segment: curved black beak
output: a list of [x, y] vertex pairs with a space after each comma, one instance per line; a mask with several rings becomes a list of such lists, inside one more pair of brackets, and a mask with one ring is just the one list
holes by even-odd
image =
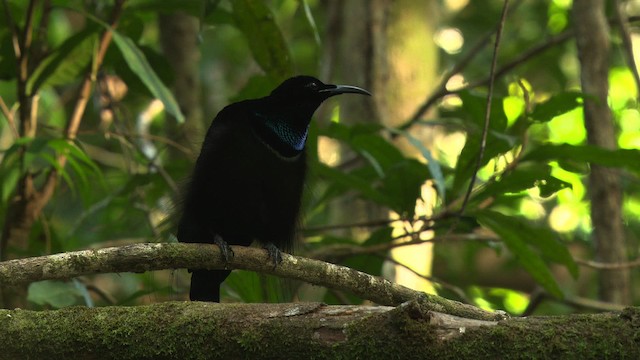
[[317, 92], [327, 94], [328, 96], [332, 96], [347, 93], [352, 93], [366, 95], [371, 96], [372, 94], [366, 90], [355, 86], [345, 85], [327, 85], [327, 88], [320, 90]]

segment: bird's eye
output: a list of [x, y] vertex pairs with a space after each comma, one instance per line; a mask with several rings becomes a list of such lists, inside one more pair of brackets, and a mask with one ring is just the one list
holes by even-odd
[[311, 90], [318, 90], [319, 87], [317, 83], [315, 82], [312, 82], [308, 83], [305, 87]]

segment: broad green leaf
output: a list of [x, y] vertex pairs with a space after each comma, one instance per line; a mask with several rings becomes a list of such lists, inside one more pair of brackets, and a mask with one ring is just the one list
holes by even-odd
[[279, 79], [287, 78], [293, 74], [293, 66], [288, 47], [271, 11], [263, 0], [233, 0], [231, 4], [236, 25], [246, 37], [255, 60], [267, 74]]
[[558, 116], [568, 112], [582, 105], [583, 94], [578, 92], [563, 92], [552, 96], [544, 102], [536, 105], [534, 111], [530, 114], [530, 118], [537, 122], [547, 122]]
[[336, 185], [340, 185], [347, 189], [358, 191], [362, 196], [380, 204], [391, 207], [394, 201], [393, 199], [374, 188], [372, 182], [363, 178], [347, 173], [345, 173], [320, 163], [318, 163], [314, 171], [319, 175], [325, 177]]
[[2, 196], [1, 199], [3, 204], [6, 204], [13, 193], [15, 189], [20, 178], [21, 173], [19, 167], [14, 166], [6, 170], [4, 166], [2, 168], [2, 176], [0, 176]]
[[78, 80], [87, 69], [96, 50], [98, 35], [98, 27], [90, 27], [74, 35], [67, 40], [58, 48], [44, 59], [34, 71], [27, 84], [27, 92], [32, 94], [37, 92], [41, 87], [46, 85], [53, 86], [67, 84]]
[[504, 228], [509, 228], [521, 235], [520, 238], [539, 251], [545, 259], [561, 264], [567, 267], [567, 268], [574, 278], [578, 276], [579, 269], [568, 249], [558, 238], [557, 234], [547, 227], [539, 227], [533, 226], [530, 222], [523, 218], [515, 216], [509, 216], [493, 211], [485, 210], [482, 212], [490, 216]]
[[442, 200], [442, 203], [446, 203], [446, 186], [445, 181], [440, 163], [434, 159], [429, 149], [419, 140], [406, 131], [388, 127], [387, 128], [390, 132], [398, 134], [405, 137], [411, 144], [419, 150], [424, 158], [427, 162], [427, 166], [429, 170], [438, 192]]
[[348, 126], [337, 123], [331, 123], [328, 127], [321, 132], [321, 134], [340, 140], [364, 157], [376, 170], [379, 173], [384, 176], [387, 170], [399, 162], [404, 160], [405, 158], [398, 148], [377, 133], [382, 127], [378, 125], [373, 126], [363, 125]]
[[[466, 143], [458, 159], [455, 170], [455, 176], [452, 190], [454, 194], [460, 193], [461, 189], [469, 180], [475, 168], [480, 147], [480, 134], [476, 133], [469, 133]], [[487, 164], [493, 158], [498, 155], [506, 152], [512, 148], [514, 144], [514, 140], [504, 135], [489, 132], [481, 163], [481, 167]]]
[[27, 300], [41, 306], [49, 305], [54, 308], [62, 308], [76, 304], [81, 295], [80, 291], [71, 283], [59, 281], [52, 281], [48, 280], [32, 283], [29, 287]]
[[24, 156], [21, 162], [20, 157], [18, 150], [34, 142], [34, 138], [26, 137], [25, 137], [14, 140], [16, 141], [8, 148], [0, 151], [2, 155], [0, 162], [0, 183], [1, 199], [3, 203], [7, 202], [14, 191], [24, 169], [28, 168], [33, 160], [33, 156]]
[[534, 278], [538, 283], [555, 296], [562, 297], [562, 293], [547, 265], [530, 247], [536, 248], [542, 256], [552, 261], [565, 265], [575, 278], [578, 274], [578, 268], [566, 246], [560, 243], [553, 232], [549, 228], [536, 227], [532, 226], [524, 219], [512, 216], [508, 216], [489, 210], [484, 210], [475, 214], [479, 222], [496, 233], [510, 250], [517, 258], [519, 262]]
[[393, 201], [390, 205], [393, 210], [402, 215], [413, 216], [415, 210], [416, 200], [421, 196], [421, 188], [429, 176], [429, 171], [423, 164], [414, 159], [406, 159], [391, 167], [384, 178], [380, 191]]
[[179, 123], [184, 122], [184, 116], [181, 111], [177, 102], [171, 93], [158, 77], [148, 62], [143, 53], [130, 38], [120, 34], [117, 31], [111, 30], [113, 34], [113, 39], [131, 70], [136, 74], [147, 87], [152, 94], [162, 102], [167, 112], [174, 116]]
[[136, 74], [154, 96], [162, 102], [166, 111], [172, 115], [180, 123], [184, 122], [184, 117], [173, 95], [163, 83], [148, 62], [144, 54], [129, 37], [121, 34], [111, 26], [95, 16], [89, 13], [83, 12], [86, 17], [105, 28], [107, 31], [111, 31], [113, 40], [132, 72]]
[[575, 145], [563, 144], [561, 145], [545, 145], [537, 147], [525, 155], [521, 160], [522, 162], [527, 161], [542, 161], [546, 162], [555, 160], [560, 162], [565, 161], [582, 162], [612, 167], [624, 168], [636, 172], [640, 172], [640, 150], [634, 149], [624, 149], [610, 150], [588, 145]]
[[491, 216], [483, 215], [479, 215], [478, 220], [480, 223], [493, 231], [501, 238], [509, 249], [516, 257], [518, 261], [527, 272], [533, 277], [535, 281], [551, 294], [559, 298], [563, 298], [563, 294], [560, 288], [546, 264], [541, 260], [539, 256], [532, 251], [523, 240], [520, 233], [508, 227], [504, 227], [502, 223], [496, 220]]
[[[460, 112], [461, 117], [471, 123], [475, 124], [478, 130], [484, 128], [484, 124], [486, 111], [487, 96], [484, 94], [480, 94], [469, 91], [461, 91], [459, 96], [463, 103]], [[489, 129], [499, 132], [503, 132], [506, 128], [508, 121], [504, 112], [503, 99], [495, 96], [492, 98]]]
[[529, 165], [524, 164], [505, 174], [497, 181], [492, 182], [488, 184], [475, 195], [473, 201], [481, 201], [490, 197], [496, 197], [511, 193], [517, 193], [535, 187], [539, 188], [541, 197], [547, 197], [564, 188], [571, 187], [571, 184], [561, 180], [551, 175], [552, 167], [544, 163], [534, 163]]
[[250, 271], [237, 270], [232, 272], [222, 285], [221, 290], [223, 293], [233, 298], [247, 303], [284, 302], [291, 301], [284, 296], [288, 291], [286, 282], [274, 276], [265, 275]]
[[68, 156], [72, 157], [80, 161], [91, 170], [99, 175], [100, 175], [100, 170], [96, 163], [85, 154], [78, 146], [63, 139], [53, 139], [48, 142], [49, 146], [55, 150], [59, 152], [66, 152]]

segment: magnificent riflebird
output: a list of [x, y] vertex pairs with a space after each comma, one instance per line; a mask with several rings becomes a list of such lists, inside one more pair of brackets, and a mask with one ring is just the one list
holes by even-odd
[[[307, 164], [305, 147], [312, 116], [321, 103], [332, 96], [348, 93], [372, 95], [365, 90], [354, 86], [325, 84], [312, 76], [296, 76], [286, 80], [265, 97], [232, 103], [218, 113], [208, 130], [190, 180], [186, 186], [182, 206], [182, 214], [178, 227], [177, 237], [180, 242], [195, 243], [211, 243], [219, 246], [223, 257], [227, 262], [234, 255], [229, 245], [248, 246], [255, 240], [266, 249], [275, 267], [281, 260], [281, 250], [286, 252], [292, 249], [299, 212]], [[220, 301], [220, 285], [231, 272], [227, 270], [188, 269], [192, 272], [190, 298], [195, 301]]]

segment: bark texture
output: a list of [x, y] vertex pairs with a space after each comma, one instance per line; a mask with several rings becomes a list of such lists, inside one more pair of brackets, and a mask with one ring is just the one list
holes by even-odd
[[449, 300], [438, 296], [421, 293], [381, 278], [369, 275], [353, 269], [315, 260], [284, 254], [282, 263], [274, 268], [265, 250], [233, 245], [234, 257], [226, 264], [216, 245], [175, 243], [173, 244], [139, 244], [93, 250], [70, 252], [46, 256], [14, 260], [0, 263], [0, 283], [5, 286], [20, 285], [41, 280], [66, 279], [88, 274], [127, 272], [141, 272], [155, 270], [192, 267], [206, 269], [245, 269], [297, 280], [350, 292], [365, 299], [384, 305], [395, 305], [418, 298], [423, 298], [432, 304], [431, 310], [471, 318], [489, 320], [504, 317], [501, 312], [491, 313], [472, 306]]
[[80, 358], [95, 359], [343, 359], [508, 359], [514, 358], [593, 359], [638, 359], [640, 355], [637, 339], [640, 328], [640, 312], [632, 307], [620, 313], [515, 319], [499, 321], [475, 321], [444, 315], [428, 310], [417, 300], [397, 307], [329, 306], [317, 303], [277, 304], [221, 304], [190, 302], [174, 302], [135, 307], [71, 308], [53, 311], [0, 310], [0, 339], [3, 344], [0, 359]]
[[163, 52], [173, 71], [174, 79], [172, 91], [185, 117], [185, 123], [178, 125], [173, 121], [168, 122], [168, 132], [175, 141], [188, 147], [194, 155], [200, 150], [201, 137], [204, 132], [203, 113], [201, 106], [201, 87], [199, 69], [201, 56], [198, 41], [198, 20], [192, 16], [187, 15], [181, 12], [176, 13], [164, 14], [159, 16], [160, 38]]
[[[609, 30], [605, 12], [605, 0], [578, 0], [574, 2], [573, 13], [578, 51], [581, 67], [581, 76], [582, 90], [587, 95], [584, 100], [584, 114], [588, 143], [606, 149], [615, 149], [617, 145], [614, 122], [607, 102], [610, 46]], [[621, 263], [627, 261], [627, 250], [622, 215], [622, 194], [619, 174], [617, 170], [592, 164], [589, 179], [589, 194], [591, 201], [591, 216], [597, 261], [608, 263]], [[602, 300], [620, 304], [631, 304], [630, 273], [628, 269], [617, 269], [615, 270], [602, 270], [599, 280], [599, 295]]]

